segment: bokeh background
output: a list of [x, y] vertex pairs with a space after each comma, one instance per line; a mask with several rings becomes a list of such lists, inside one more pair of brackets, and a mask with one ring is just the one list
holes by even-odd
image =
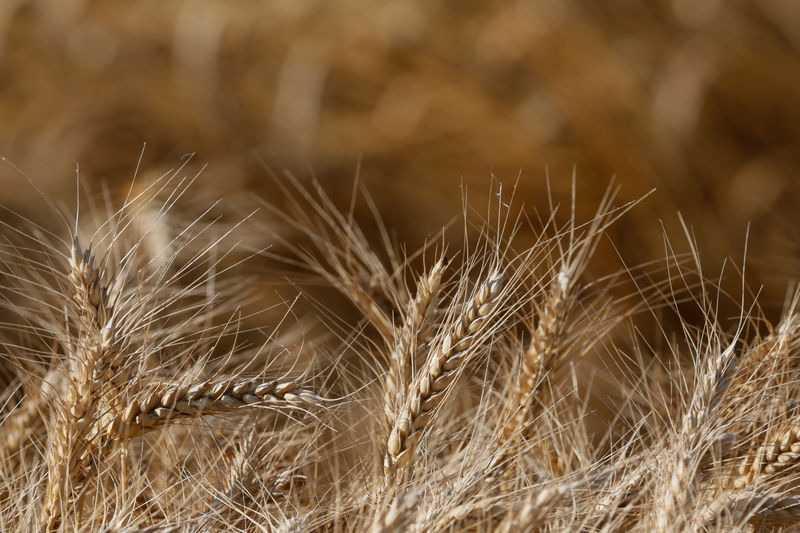
[[[788, 277], [797, 276], [800, 211], [797, 174], [800, 167], [800, 3], [795, 0], [541, 0], [495, 2], [484, 0], [336, 0], [213, 1], [209, 0], [3, 0], [0, 4], [0, 154], [15, 166], [0, 164], [0, 202], [36, 219], [45, 215], [43, 203], [20, 171], [66, 202], [74, 196], [76, 166], [83, 184], [109, 183], [112, 189], [128, 184], [142, 155], [140, 175], [158, 175], [181, 164], [191, 152], [187, 175], [205, 166], [197, 186], [208, 195], [231, 195], [249, 191], [268, 196], [275, 187], [265, 167], [306, 177], [314, 173], [334, 197], [346, 203], [357, 167], [385, 219], [400, 240], [417, 242], [461, 212], [463, 186], [479, 206], [493, 175], [507, 185], [519, 180], [517, 202], [546, 207], [546, 172], [557, 197], [568, 196], [574, 170], [581, 213], [590, 214], [613, 176], [621, 187], [620, 200], [631, 200], [658, 188], [617, 227], [612, 238], [631, 264], [664, 256], [661, 219], [669, 235], [678, 235], [677, 212], [692, 226], [711, 271], [727, 256], [741, 258], [748, 222], [751, 283], [766, 283], [762, 304], [781, 306]], [[607, 249], [606, 260], [620, 262]]]

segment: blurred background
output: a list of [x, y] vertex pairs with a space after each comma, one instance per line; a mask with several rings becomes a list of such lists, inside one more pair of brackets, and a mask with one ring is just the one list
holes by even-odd
[[[766, 283], [763, 304], [781, 306], [788, 276], [797, 276], [800, 211], [797, 174], [800, 167], [800, 3], [796, 0], [538, 0], [497, 2], [485, 0], [368, 0], [173, 1], [3, 0], [0, 4], [0, 154], [15, 166], [0, 164], [0, 202], [42, 221], [42, 202], [17, 169], [69, 204], [74, 196], [76, 166], [83, 183], [127, 186], [142, 156], [140, 175], [159, 175], [182, 164], [189, 153], [188, 175], [203, 167], [199, 189], [217, 196], [252, 191], [269, 196], [274, 186], [267, 169], [288, 170], [302, 178], [315, 174], [333, 196], [346, 205], [359, 162], [361, 177], [398, 240], [416, 243], [461, 212], [463, 187], [477, 206], [484, 205], [492, 175], [509, 187], [518, 179], [517, 202], [546, 209], [546, 173], [557, 198], [567, 198], [575, 171], [580, 213], [589, 216], [614, 175], [623, 201], [657, 190], [618, 224], [612, 239], [631, 264], [664, 256], [661, 220], [671, 236], [679, 235], [678, 210], [693, 228], [711, 273], [726, 255], [741, 259], [748, 221], [752, 284]], [[620, 266], [613, 250], [604, 250], [605, 260]]]

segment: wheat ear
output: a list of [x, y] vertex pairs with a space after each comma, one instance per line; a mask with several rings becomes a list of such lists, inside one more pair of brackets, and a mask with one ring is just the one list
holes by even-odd
[[42, 512], [43, 525], [49, 530], [55, 529], [60, 524], [60, 510], [70, 491], [69, 486], [73, 484], [79, 487], [87, 472], [86, 458], [90, 456], [90, 442], [87, 438], [95, 422], [98, 393], [109, 370], [108, 362], [116, 359], [116, 334], [113, 301], [109, 294], [107, 281], [102, 270], [97, 267], [90, 248], [83, 250], [75, 237], [71, 250], [69, 263], [70, 271], [68, 276], [73, 292], [73, 300], [79, 319], [79, 335], [71, 341], [71, 355], [74, 359], [73, 371], [69, 381], [66, 403], [59, 405], [56, 409], [47, 459], [49, 476], [47, 492]]
[[489, 317], [496, 307], [503, 283], [503, 276], [495, 270], [480, 284], [472, 297], [448, 331], [444, 332], [441, 342], [432, 348], [425, 365], [420, 371], [412, 384], [412, 389], [401, 412], [395, 421], [388, 439], [384, 465], [387, 474], [405, 466], [411, 460], [416, 445], [437, 408], [441, 403], [454, 379], [472, 351], [471, 349], [480, 338]]
[[40, 426], [40, 422], [39, 409], [43, 407], [44, 403], [38, 394], [35, 396], [26, 395], [21, 404], [5, 418], [0, 426], [0, 431], [2, 431], [2, 446], [0, 446], [0, 458], [7, 458], [12, 456], [19, 451], [24, 442], [28, 439], [32, 432]]
[[440, 288], [442, 278], [447, 261], [442, 257], [429, 271], [418, 280], [415, 297], [408, 303], [403, 323], [397, 335], [390, 356], [390, 365], [386, 380], [385, 410], [390, 427], [396, 413], [402, 402], [408, 394], [416, 364], [415, 357], [417, 353], [422, 330], [429, 321], [429, 309], [435, 306], [435, 302]]
[[122, 436], [132, 437], [164, 426], [168, 423], [183, 419], [248, 407], [275, 407], [304, 408], [321, 403], [322, 399], [311, 391], [292, 381], [264, 381], [243, 379], [235, 380], [207, 380], [193, 385], [169, 385], [162, 389], [145, 394], [137, 401], [129, 403], [127, 407], [108, 429], [109, 432]]
[[[578, 281], [592, 257], [605, 230], [633, 204], [628, 204], [617, 210], [612, 210], [611, 205], [617, 193], [609, 188], [594, 217], [584, 229], [585, 233], [581, 235], [573, 214], [565, 233], [556, 235], [555, 244], [559, 255], [551, 271], [556, 274], [545, 289], [544, 302], [535, 312], [536, 328], [531, 327], [530, 341], [517, 368], [520, 377], [512, 382], [505, 402], [502, 420], [503, 425], [498, 438], [501, 451], [494, 463], [499, 466], [507, 461], [508, 444], [520, 438], [528, 428], [543, 404], [537, 394], [548, 375], [568, 356], [565, 338], [570, 325], [567, 320], [574, 306], [579, 293]], [[569, 242], [564, 247], [562, 238]]]
[[697, 469], [704, 443], [708, 444], [707, 436], [714, 426], [712, 418], [730, 382], [737, 363], [736, 341], [740, 332], [739, 331], [725, 350], [720, 350], [717, 355], [710, 357], [700, 375], [687, 412], [683, 421], [672, 456], [668, 462], [667, 482], [655, 511], [655, 527], [658, 532], [684, 531], [687, 526], [688, 512], [695, 505], [695, 494], [697, 490]]
[[790, 427], [784, 430], [774, 441], [766, 445], [759, 446], [756, 452], [744, 458], [738, 467], [736, 476], [733, 482], [735, 488], [740, 489], [753, 482], [759, 474], [776, 474], [800, 463], [800, 428]]
[[544, 305], [539, 315], [538, 323], [532, 331], [531, 339], [518, 368], [519, 379], [512, 381], [511, 389], [505, 397], [504, 413], [501, 419], [504, 423], [498, 437], [499, 450], [494, 456], [485, 472], [487, 481], [493, 481], [499, 472], [507, 473], [506, 469], [512, 452], [512, 443], [520, 437], [536, 414], [532, 404], [535, 400], [536, 393], [561, 353], [561, 346], [565, 331], [565, 319], [570, 307], [570, 277], [563, 268], [552, 283]]
[[413, 490], [404, 493], [400, 496], [393, 499], [392, 504], [376, 515], [370, 528], [370, 533], [389, 533], [406, 528], [415, 517], [415, 509], [420, 499], [421, 495], [419, 490]]
[[800, 497], [793, 495], [774, 495], [748, 491], [725, 495], [705, 505], [701, 511], [706, 527], [710, 527], [720, 521], [730, 521], [737, 525], [743, 521], [774, 522], [791, 522], [800, 519]]
[[503, 435], [507, 441], [512, 439], [515, 432], [524, 428], [531, 415], [527, 407], [530, 400], [537, 390], [544, 377], [551, 368], [558, 354], [565, 330], [565, 323], [564, 319], [570, 308], [570, 298], [568, 294], [571, 284], [570, 276], [563, 268], [552, 283], [546, 303], [539, 316], [538, 323], [522, 360], [520, 385], [513, 398], [514, 419], [512, 423], [505, 426]]
[[[798, 325], [795, 309], [797, 299], [796, 295], [788, 316], [783, 319], [776, 332], [770, 335], [765, 343], [749, 351], [743, 360], [743, 364], [750, 363], [754, 368], [743, 368], [749, 372], [746, 380], [741, 378], [736, 392], [750, 398], [757, 393], [755, 389], [769, 390], [778, 385], [792, 385], [781, 383], [788, 379], [792, 380], [795, 374], [792, 370], [795, 338]], [[800, 462], [800, 429], [796, 425], [796, 420], [791, 418], [778, 426], [777, 431], [767, 428], [770, 435], [765, 445], [763, 439], [760, 444], [754, 439], [749, 443], [756, 451], [747, 455], [741, 459], [734, 473], [733, 488], [740, 489], [753, 482], [762, 474], [777, 474]], [[776, 395], [770, 394], [769, 402], [776, 411], [792, 412], [792, 407], [788, 405]], [[747, 423], [748, 434], [757, 434], [756, 422]], [[767, 416], [769, 425], [775, 424], [773, 417]], [[766, 377], [757, 377], [752, 374], [761, 374]]]

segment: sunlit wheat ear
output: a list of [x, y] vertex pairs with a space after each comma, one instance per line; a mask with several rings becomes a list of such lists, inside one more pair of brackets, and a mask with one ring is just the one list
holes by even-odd
[[26, 443], [33, 430], [41, 427], [39, 410], [43, 408], [45, 404], [38, 391], [26, 395], [21, 405], [5, 417], [0, 425], [0, 432], [2, 432], [2, 439], [0, 443], [0, 458], [8, 459], [18, 452]]
[[710, 441], [708, 435], [712, 433], [714, 427], [713, 418], [718, 411], [718, 407], [730, 383], [739, 355], [737, 351], [738, 333], [724, 349], [718, 343], [718, 339], [712, 337], [713, 344], [706, 356], [706, 361], [699, 361], [700, 368], [695, 383], [695, 388], [669, 457], [664, 466], [666, 477], [662, 492], [656, 503], [654, 524], [657, 532], [682, 531], [688, 527], [690, 512], [695, 507], [698, 488], [697, 472], [701, 456]]
[[119, 363], [121, 358], [115, 322], [114, 294], [108, 293], [114, 279], [98, 264], [90, 248], [83, 249], [75, 237], [70, 253], [68, 278], [72, 285], [72, 299], [79, 321], [78, 330], [70, 343], [73, 352], [69, 354], [72, 361], [72, 373], [68, 378], [68, 394], [61, 402], [57, 401], [51, 426], [47, 461], [49, 474], [47, 491], [42, 511], [42, 522], [49, 531], [59, 526], [62, 507], [71, 505], [69, 495], [80, 491], [87, 475], [93, 447], [99, 443], [89, 441], [89, 436], [98, 420], [97, 408], [101, 391]]
[[390, 428], [393, 422], [395, 413], [402, 405], [409, 392], [414, 371], [417, 366], [416, 358], [422, 343], [421, 339], [425, 337], [425, 333], [432, 325], [431, 309], [435, 308], [446, 264], [445, 258], [440, 258], [427, 273], [418, 279], [416, 296], [409, 302], [401, 325], [396, 334], [395, 343], [391, 350], [389, 360], [389, 369], [386, 374], [385, 393], [385, 410]]
[[[736, 489], [742, 489], [760, 479], [783, 477], [793, 474], [800, 463], [800, 433], [796, 421], [794, 399], [798, 392], [796, 351], [800, 340], [800, 323], [796, 314], [798, 293], [796, 293], [789, 308], [776, 329], [743, 355], [733, 392], [748, 401], [733, 402], [724, 415], [735, 420], [743, 420], [735, 425], [747, 439], [743, 445], [745, 451], [738, 460], [729, 484]], [[772, 391], [786, 391], [777, 395]]]
[[322, 399], [308, 389], [292, 381], [282, 380], [232, 379], [200, 382], [190, 385], [169, 385], [141, 395], [138, 400], [129, 403], [118, 419], [107, 428], [110, 433], [128, 437], [132, 437], [183, 419], [249, 408], [264, 407], [275, 409], [307, 409], [313, 406], [321, 406]]
[[499, 271], [493, 271], [479, 284], [472, 297], [453, 322], [444, 324], [436, 343], [429, 354], [425, 363], [412, 383], [409, 395], [393, 426], [387, 442], [385, 468], [387, 474], [405, 466], [411, 461], [416, 446], [459, 372], [472, 354], [475, 344], [483, 340], [487, 326], [491, 321], [503, 284], [503, 276]]
[[[546, 405], [542, 392], [551, 376], [572, 354], [566, 338], [571, 333], [570, 326], [577, 327], [580, 322], [571, 319], [571, 314], [577, 304], [581, 286], [579, 281], [609, 221], [610, 204], [614, 195], [609, 193], [593, 220], [578, 235], [573, 218], [565, 234], [556, 234], [553, 253], [557, 253], [556, 257], [549, 259], [553, 264], [544, 280], [535, 279], [532, 284], [539, 289], [539, 294], [533, 296], [532, 301], [536, 302], [528, 328], [529, 333], [520, 359], [514, 362], [508, 380], [508, 389], [503, 395], [503, 410], [498, 426], [497, 444], [499, 449], [486, 475], [491, 479], [506, 468], [516, 442], [530, 436], [530, 427]], [[565, 246], [562, 241], [569, 241]]]
[[760, 476], [774, 475], [784, 472], [792, 472], [800, 462], [800, 430], [790, 422], [788, 427], [783, 429], [781, 433], [775, 436], [770, 444], [760, 446], [753, 452], [749, 453], [741, 460], [736, 472], [737, 475], [733, 478], [733, 486], [737, 489], [742, 489], [756, 480]]
[[524, 431], [537, 416], [537, 410], [540, 400], [536, 397], [537, 389], [541, 386], [545, 376], [552, 368], [559, 354], [566, 325], [565, 320], [571, 306], [573, 296], [569, 294], [572, 283], [567, 273], [562, 270], [551, 284], [539, 314], [537, 327], [531, 329], [531, 337], [527, 348], [523, 352], [521, 363], [510, 377], [511, 389], [504, 397], [504, 402], [499, 439], [500, 452], [496, 454], [486, 473], [488, 479], [492, 479], [498, 472], [505, 469], [512, 452], [509, 446], [513, 441], [522, 437]]
[[525, 426], [525, 419], [528, 415], [524, 407], [527, 402], [528, 396], [534, 393], [537, 385], [552, 366], [563, 337], [565, 325], [564, 320], [571, 307], [571, 301], [570, 289], [575, 283], [568, 271], [561, 269], [551, 284], [545, 302], [538, 317], [538, 323], [532, 334], [529, 344], [522, 361], [522, 381], [515, 402], [519, 408], [516, 411], [516, 420], [508, 426], [508, 431]]

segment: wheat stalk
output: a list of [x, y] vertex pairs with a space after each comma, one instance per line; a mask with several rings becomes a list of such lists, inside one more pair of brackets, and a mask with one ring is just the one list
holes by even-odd
[[697, 470], [703, 449], [701, 447], [704, 442], [709, 443], [708, 434], [712, 433], [713, 423], [712, 419], [722, 398], [730, 383], [739, 355], [735, 349], [738, 333], [724, 350], [719, 350], [708, 358], [698, 377], [697, 384], [681, 426], [671, 457], [666, 463], [667, 480], [655, 511], [655, 529], [660, 532], [675, 531], [683, 531], [689, 520], [690, 513], [696, 503], [697, 481]]

